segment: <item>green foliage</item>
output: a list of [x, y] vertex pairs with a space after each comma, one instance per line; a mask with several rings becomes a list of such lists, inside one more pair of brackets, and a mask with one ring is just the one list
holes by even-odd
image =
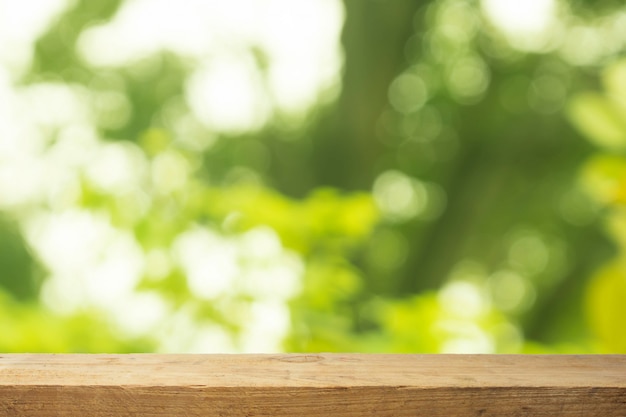
[[626, 353], [626, 337], [623, 331], [623, 320], [626, 316], [626, 306], [624, 302], [626, 295], [626, 270], [623, 257], [618, 261], [606, 266], [596, 273], [591, 282], [588, 292], [587, 307], [589, 320], [597, 338], [599, 350], [606, 353]]
[[0, 292], [0, 326], [2, 333], [0, 340], [0, 352], [22, 352], [39, 353], [52, 352], [85, 353], [117, 352], [124, 353], [152, 351], [155, 347], [149, 340], [123, 338], [111, 331], [107, 322], [95, 312], [88, 313], [84, 312], [68, 317], [57, 316], [33, 303], [20, 303], [4, 292]]
[[626, 211], [624, 207], [626, 203], [626, 159], [622, 153], [626, 140], [626, 103], [624, 99], [626, 92], [626, 59], [610, 65], [604, 72], [603, 79], [606, 91], [602, 93], [585, 93], [574, 99], [570, 114], [574, 121], [589, 138], [603, 148], [601, 153], [592, 158], [585, 166], [582, 172], [582, 184], [596, 203], [604, 208], [606, 229], [617, 245], [617, 257], [598, 270], [592, 278], [587, 292], [586, 303], [588, 320], [596, 338], [597, 347], [601, 352], [626, 353], [626, 338], [623, 331], [623, 322], [626, 317], [626, 309], [623, 301], [626, 296]]
[[320, 188], [302, 201], [293, 200], [264, 187], [243, 184], [224, 188], [206, 190], [207, 214], [228, 222], [228, 227], [237, 231], [243, 231], [259, 225], [266, 225], [271, 227], [280, 235], [284, 245], [304, 255], [323, 247], [335, 247], [340, 251], [354, 246], [368, 237], [378, 218], [377, 210], [370, 196], [364, 193], [358, 193], [342, 196], [337, 190]]
[[626, 145], [626, 138], [624, 135], [624, 123], [621, 115], [610, 100], [600, 94], [590, 93], [578, 96], [572, 103], [570, 109], [572, 121], [574, 120], [579, 129], [589, 137], [598, 145], [618, 150], [623, 149]]
[[443, 289], [441, 294], [424, 294], [403, 302], [379, 306], [378, 316], [384, 331], [377, 340], [387, 341], [388, 345], [382, 345], [382, 350], [409, 353], [416, 351], [430, 353], [450, 352], [467, 350], [509, 352], [517, 351], [520, 340], [514, 329], [499, 312], [482, 307], [479, 311], [471, 313], [461, 307], [464, 303], [452, 304], [459, 301], [446, 299], [446, 294], [453, 285]]
[[6, 291], [13, 297], [20, 300], [32, 300], [38, 295], [40, 284], [40, 277], [33, 264], [31, 255], [26, 247], [25, 243], [19, 234], [14, 224], [0, 217], [0, 264], [4, 270], [0, 274], [0, 290]]
[[[608, 25], [624, 10], [618, 1], [600, 12], [572, 1], [572, 9], [558, 11], [563, 33], [539, 43], [529, 34], [513, 34], [491, 21], [481, 2], [450, 0], [382, 2], [345, 1], [336, 19], [346, 16], [334, 59], [345, 65], [318, 86], [310, 104], [283, 104], [290, 96], [304, 96], [308, 85], [294, 86], [288, 57], [304, 62], [312, 51], [297, 43], [282, 50], [289, 36], [243, 37], [198, 55], [193, 51], [207, 39], [197, 39], [179, 50], [167, 42], [147, 54], [123, 60], [122, 45], [93, 40], [133, 19], [125, 1], [71, 3], [32, 43], [32, 59], [21, 73], [0, 59], [0, 87], [11, 105], [0, 107], [0, 152], [0, 185], [14, 194], [0, 195], [0, 351], [113, 352], [142, 351], [232, 351], [501, 352], [626, 352], [623, 333], [626, 251], [626, 61], [613, 62], [601, 77], [605, 92], [593, 88], [593, 68], [619, 54], [618, 46], [570, 50], [569, 45], [581, 30], [604, 34], [620, 25]], [[578, 139], [562, 113], [603, 152], [590, 158], [591, 146]], [[249, 104], [254, 123], [228, 120]], [[228, 102], [249, 87], [254, 104]], [[597, 214], [605, 221], [613, 246], [598, 231]], [[221, 117], [202, 117], [194, 107], [197, 101]], [[212, 88], [221, 94], [196, 99], [192, 92]], [[586, 200], [572, 183], [580, 168], [580, 184], [591, 198]], [[146, 27], [163, 16], [142, 16]], [[114, 61], [91, 62], [91, 53]], [[328, 55], [321, 72], [332, 72]], [[28, 55], [7, 49], [18, 61]], [[237, 84], [228, 78], [243, 73]]]

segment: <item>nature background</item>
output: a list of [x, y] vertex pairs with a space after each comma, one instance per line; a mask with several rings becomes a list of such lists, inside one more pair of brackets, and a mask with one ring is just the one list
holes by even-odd
[[165, 0], [0, 0], [0, 352], [272, 352], [276, 351], [445, 352], [626, 352], [626, 103], [626, 11], [622, 0], [434, 0], [430, 1], [302, 0], [169, 1]]

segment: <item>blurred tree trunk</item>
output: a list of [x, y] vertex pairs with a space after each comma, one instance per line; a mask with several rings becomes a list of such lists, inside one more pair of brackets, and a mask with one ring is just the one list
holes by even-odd
[[[369, 190], [377, 173], [377, 164], [385, 147], [377, 138], [377, 123], [383, 111], [388, 104], [387, 91], [391, 82], [407, 65], [404, 52], [406, 41], [413, 33], [414, 13], [429, 1], [402, 0], [391, 2], [368, 0], [344, 0], [345, 13], [346, 17], [341, 39], [344, 53], [344, 68], [340, 95], [336, 103], [324, 113], [308, 133], [306, 140], [270, 145], [274, 152], [274, 162], [271, 175], [275, 184], [281, 191], [294, 196], [302, 196], [317, 186], [330, 186], [345, 190]], [[302, 154], [307, 155], [308, 164], [304, 165], [297, 163], [303, 161]]]
[[409, 0], [391, 2], [379, 1], [345, 0], [346, 19], [342, 38], [345, 56], [345, 66], [342, 91], [337, 110], [315, 139], [314, 154], [317, 183], [347, 189], [369, 189], [376, 174], [380, 155], [385, 150], [377, 135], [377, 123], [388, 102], [387, 93], [390, 83], [408, 65], [404, 53], [406, 41], [414, 32], [413, 24], [415, 12], [426, 2]]

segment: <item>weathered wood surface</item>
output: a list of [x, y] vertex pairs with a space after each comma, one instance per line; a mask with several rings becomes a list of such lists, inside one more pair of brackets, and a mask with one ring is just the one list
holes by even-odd
[[0, 354], [0, 416], [292, 416], [413, 416], [444, 417], [467, 416], [568, 416], [603, 417], [626, 416], [626, 355], [403, 355], [369, 354], [215, 355], [160, 355], [154, 354], [102, 355]]

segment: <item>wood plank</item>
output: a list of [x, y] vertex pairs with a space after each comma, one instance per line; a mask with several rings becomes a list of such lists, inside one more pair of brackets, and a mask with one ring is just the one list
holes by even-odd
[[430, 416], [436, 417], [473, 416], [574, 416], [601, 417], [626, 416], [626, 355], [400, 355], [376, 354], [199, 355], [167, 355], [151, 354], [105, 355], [0, 354], [0, 415], [39, 416], [170, 416]]

